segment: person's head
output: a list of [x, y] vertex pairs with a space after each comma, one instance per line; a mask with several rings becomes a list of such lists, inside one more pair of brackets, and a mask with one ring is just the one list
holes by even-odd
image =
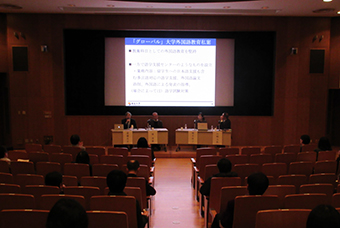
[[157, 112], [153, 112], [152, 115], [152, 117], [154, 120], [158, 120], [158, 113]]
[[123, 171], [119, 170], [112, 170], [107, 176], [107, 185], [109, 188], [110, 192], [114, 192], [118, 193], [123, 192], [124, 189], [127, 181], [127, 176]]
[[300, 138], [300, 143], [306, 145], [310, 143], [310, 136], [308, 135], [302, 135]]
[[76, 159], [76, 163], [90, 164], [90, 158], [87, 152], [85, 151], [81, 151], [77, 154]]
[[323, 151], [332, 150], [330, 141], [329, 140], [327, 137], [321, 137], [318, 143], [318, 148], [322, 150]]
[[71, 136], [70, 139], [71, 144], [75, 146], [79, 144], [80, 140], [80, 139], [79, 135], [75, 134]]
[[126, 112], [125, 115], [126, 120], [127, 119], [131, 119], [132, 115], [131, 112]]
[[8, 154], [7, 150], [4, 146], [0, 146], [0, 158], [3, 158], [8, 156]]
[[340, 226], [340, 216], [337, 210], [333, 207], [329, 205], [319, 205], [313, 209], [310, 213], [307, 220], [306, 227], [307, 228], [339, 228]]
[[138, 171], [140, 167], [140, 162], [139, 164], [138, 160], [129, 160], [127, 163], [127, 167], [128, 171], [133, 171], [137, 172]]
[[229, 119], [227, 118], [229, 117], [228, 113], [225, 112], [221, 114], [220, 119], [223, 120]]
[[50, 211], [47, 218], [46, 224], [46, 228], [87, 228], [88, 226], [88, 218], [85, 210], [80, 203], [73, 199], [63, 198], [56, 202], [55, 204]]
[[61, 173], [56, 171], [52, 171], [54, 172], [47, 173], [45, 177], [45, 185], [52, 186], [56, 186], [60, 188], [64, 187], [63, 186], [63, 178]]
[[248, 186], [247, 187], [250, 196], [251, 195], [263, 195], [267, 188], [268, 188], [269, 182], [268, 178], [267, 177], [264, 173], [260, 172], [256, 173], [254, 173], [248, 176], [247, 181]]
[[217, 166], [219, 170], [220, 173], [227, 173], [231, 171], [232, 167], [232, 165], [229, 159], [225, 158], [223, 158], [219, 160], [217, 164]]
[[205, 118], [202, 112], [199, 112], [198, 114], [198, 118], [197, 116], [198, 120], [203, 121], [201, 120], [205, 120]]
[[140, 148], [148, 148], [148, 143], [146, 138], [144, 137], [140, 137], [137, 142], [137, 147]]

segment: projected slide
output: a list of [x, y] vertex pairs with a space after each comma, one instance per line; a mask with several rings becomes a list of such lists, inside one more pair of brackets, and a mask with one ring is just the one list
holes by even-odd
[[125, 106], [215, 106], [215, 86], [216, 64], [216, 39], [188, 38], [125, 38]]

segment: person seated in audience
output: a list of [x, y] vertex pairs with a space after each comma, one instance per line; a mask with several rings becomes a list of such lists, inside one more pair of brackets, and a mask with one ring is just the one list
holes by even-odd
[[82, 148], [80, 149], [85, 150], [85, 146], [84, 148], [83, 143], [80, 139], [79, 135], [75, 134], [71, 136], [70, 139], [71, 145], [77, 147]]
[[[137, 177], [138, 172], [140, 169], [140, 165], [138, 161], [136, 160], [131, 160], [127, 162], [127, 169], [128, 173], [127, 176], [130, 177]], [[154, 195], [156, 194], [156, 190], [151, 186], [149, 185], [148, 180], [145, 180], [146, 184], [146, 194], [147, 196]]]
[[[268, 187], [269, 185], [269, 181], [267, 177], [264, 173], [260, 172], [256, 173], [254, 173], [248, 176], [247, 181], [247, 188], [249, 195], [263, 195]], [[230, 200], [227, 205], [227, 207], [223, 214], [217, 214], [214, 219], [211, 227], [214, 228], [232, 228], [233, 226], [234, 208], [235, 200]]]
[[236, 177], [238, 176], [236, 172], [231, 172], [232, 166], [232, 164], [229, 159], [225, 158], [221, 158], [217, 163], [217, 166], [219, 170], [219, 173], [214, 175], [206, 180], [205, 179], [204, 183], [200, 189], [200, 193], [206, 196], [209, 196], [210, 194], [211, 179], [214, 177]]
[[[149, 146], [147, 139], [144, 137], [140, 137], [137, 142], [137, 148], [150, 148], [150, 144]], [[152, 160], [156, 159], [155, 158], [153, 149], [151, 147], [151, 152]]]
[[87, 228], [88, 226], [88, 219], [87, 214], [85, 210], [79, 202], [73, 199], [64, 198], [57, 201], [50, 211], [47, 218], [46, 224], [46, 228]]
[[[158, 119], [158, 114], [157, 112], [153, 112], [152, 114], [152, 118], [148, 119], [147, 122], [148, 127], [155, 128], [163, 128], [163, 125], [162, 121]], [[151, 146], [154, 151], [158, 151], [162, 149], [161, 148], [159, 144], [154, 144]]]
[[206, 123], [205, 117], [204, 116], [202, 112], [199, 112], [196, 120], [194, 120], [194, 128], [197, 129], [198, 127], [198, 123]]
[[306, 145], [310, 144], [310, 140], [311, 142], [310, 137], [309, 135], [302, 135], [300, 138], [300, 143], [301, 147], [305, 145]]
[[87, 164], [89, 165], [90, 175], [91, 177], [92, 175], [92, 165], [90, 163], [90, 158], [87, 152], [86, 151], [82, 151], [77, 154], [75, 163]]
[[[124, 191], [124, 189], [126, 185], [127, 180], [127, 176], [123, 171], [119, 170], [112, 170], [107, 176], [107, 186], [109, 187], [109, 191], [108, 195], [127, 196], [127, 195]], [[142, 213], [141, 210], [139, 202], [136, 199], [136, 206], [137, 220], [138, 228], [143, 228], [147, 222], [148, 219], [145, 212]]]
[[64, 194], [64, 189], [65, 185], [63, 183], [63, 178], [61, 173], [56, 171], [54, 171], [47, 174], [46, 173], [45, 180], [45, 185], [50, 186], [55, 186], [59, 188], [60, 190], [60, 194]]
[[318, 153], [321, 151], [331, 151], [332, 149], [331, 144], [328, 138], [326, 137], [321, 137], [319, 140], [318, 145], [318, 149], [317, 147], [314, 151], [317, 153], [316, 160], [318, 160]]
[[333, 206], [329, 205], [319, 205], [313, 209], [310, 213], [307, 220], [306, 227], [307, 228], [339, 228], [340, 226], [340, 217], [339, 213]]
[[228, 113], [224, 112], [220, 117], [220, 120], [218, 122], [219, 129], [225, 130], [227, 129], [231, 129], [231, 120], [230, 122]]
[[125, 117], [121, 122], [123, 125], [124, 123], [124, 129], [137, 128], [137, 125], [135, 120], [131, 118], [132, 116], [133, 115], [129, 112], [127, 112], [125, 113]]
[[0, 146], [0, 160], [5, 161], [10, 165], [11, 161], [8, 157], [8, 153], [6, 147], [2, 146]]

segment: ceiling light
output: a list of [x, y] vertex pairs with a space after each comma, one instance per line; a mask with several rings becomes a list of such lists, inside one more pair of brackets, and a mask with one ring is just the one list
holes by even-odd
[[338, 11], [337, 14], [340, 14], [340, 11]]
[[263, 6], [265, 7], [261, 7], [261, 9], [268, 9], [270, 7], [267, 6]]
[[231, 6], [225, 6], [222, 8], [227, 9], [231, 8], [229, 7]]
[[69, 4], [66, 6], [71, 7], [75, 7], [77, 5], [73, 4]]
[[323, 2], [332, 2], [332, 0], [323, 0]]
[[107, 5], [107, 7], [115, 7], [115, 5]]

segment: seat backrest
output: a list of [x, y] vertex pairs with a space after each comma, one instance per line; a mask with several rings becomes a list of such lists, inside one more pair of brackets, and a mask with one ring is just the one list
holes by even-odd
[[29, 160], [33, 162], [35, 165], [38, 162], [45, 162], [49, 161], [49, 153], [45, 152], [44, 152], [33, 151], [28, 153]]
[[36, 208], [35, 199], [33, 195], [29, 194], [6, 193], [5, 193], [1, 193], [0, 196], [0, 203], [1, 201], [0, 207], [0, 211], [4, 209], [34, 209]]
[[286, 195], [284, 202], [284, 208], [289, 209], [312, 209], [321, 204], [330, 204], [329, 198], [328, 198], [326, 194], [316, 193], [306, 193], [304, 194], [296, 194]]
[[15, 161], [19, 159], [28, 159], [28, 153], [24, 150], [11, 150], [13, 151], [8, 151], [8, 157], [11, 161]]
[[245, 183], [245, 178], [249, 176], [250, 174], [255, 173], [260, 171], [260, 165], [258, 164], [246, 163], [248, 164], [235, 164], [234, 168], [233, 170], [237, 173], [240, 178], [241, 176], [242, 181], [242, 185], [246, 184]]
[[76, 163], [65, 163], [64, 166], [64, 173], [65, 175], [69, 175], [76, 176], [78, 180], [79, 183], [82, 176], [90, 176], [90, 169], [88, 164]]
[[94, 164], [92, 167], [92, 174], [95, 176], [101, 176], [106, 177], [108, 173], [112, 171], [113, 170], [118, 170], [119, 168], [117, 164]]
[[233, 166], [235, 166], [237, 164], [243, 164], [248, 163], [249, 159], [248, 155], [236, 154], [232, 154], [230, 155], [226, 155], [226, 158], [229, 159]]
[[146, 185], [145, 178], [141, 177], [128, 177], [127, 179], [126, 186], [129, 187], [139, 187], [141, 189], [142, 197], [142, 201], [140, 203], [141, 208], [147, 208], [146, 188]]
[[301, 148], [301, 152], [314, 151], [317, 147], [318, 149], [318, 145], [316, 144], [306, 144], [308, 145], [303, 145]]
[[331, 160], [336, 160], [337, 152], [338, 151], [319, 151], [318, 156], [318, 161]]
[[129, 228], [128, 221], [128, 217], [126, 213], [125, 212], [117, 211], [87, 211], [88, 220], [89, 224], [88, 223], [88, 228], [108, 227], [112, 226], [113, 220], [115, 225], [115, 226], [121, 228]]
[[286, 175], [287, 173], [287, 167], [286, 163], [266, 163], [262, 165], [262, 172], [268, 176], [272, 176], [276, 179], [281, 175]]
[[219, 148], [218, 152], [221, 157], [225, 157], [226, 155], [235, 154], [240, 154], [240, 148], [238, 147], [223, 147]]
[[202, 155], [200, 158], [200, 165], [195, 167], [198, 167], [199, 171], [199, 176], [204, 180], [208, 177], [205, 174], [205, 169], [206, 165], [213, 164], [217, 164], [217, 163], [221, 158], [221, 156], [217, 155]]
[[150, 167], [152, 166], [152, 161], [151, 157], [144, 155], [130, 155], [127, 157], [127, 161], [132, 160], [138, 160], [139, 163], [142, 164], [146, 165]]
[[221, 194], [221, 190], [223, 187], [232, 186], [241, 186], [241, 178], [239, 177], [213, 177], [211, 180], [210, 190], [209, 205], [210, 208], [214, 208], [218, 214], [220, 211]]
[[300, 190], [299, 192], [300, 194], [307, 193], [323, 193], [327, 195], [329, 199], [329, 202], [331, 202], [331, 199], [334, 192], [334, 186], [331, 184], [321, 183], [317, 183], [315, 184], [305, 184], [300, 186]]
[[56, 171], [61, 173], [61, 167], [60, 163], [56, 162], [37, 162], [36, 165], [36, 173], [40, 175], [47, 176], [45, 175], [51, 172]]
[[51, 153], [61, 153], [62, 151], [62, 149], [60, 145], [55, 145], [49, 144], [51, 145], [44, 145], [44, 151], [50, 154]]
[[59, 188], [55, 186], [37, 185], [26, 185], [22, 190], [22, 192], [26, 194], [30, 194], [34, 196], [36, 204], [36, 207], [39, 208], [40, 206], [40, 199], [41, 195], [48, 194], [58, 194], [60, 193], [60, 189]]
[[60, 164], [61, 166], [61, 171], [63, 174], [64, 170], [64, 167], [65, 163], [71, 163], [73, 160], [72, 154], [68, 153], [51, 153], [50, 156], [50, 162], [56, 162]]
[[297, 174], [293, 174], [291, 175], [280, 175], [278, 179], [278, 185], [294, 185], [296, 190], [296, 193], [300, 193], [299, 192], [300, 185], [308, 183], [306, 175]]
[[130, 151], [131, 155], [145, 155], [150, 157], [151, 159], [152, 155], [151, 148], [138, 148], [134, 147], [133, 149], [132, 147]]
[[297, 160], [295, 161], [308, 161], [315, 162], [316, 160], [316, 154], [317, 156], [316, 152], [301, 152], [297, 154]]
[[99, 187], [100, 190], [102, 195], [104, 194], [104, 190], [107, 186], [106, 177], [98, 176], [85, 176], [81, 178], [81, 185], [84, 186], [90, 186]]
[[287, 173], [288, 171], [288, 170], [290, 163], [296, 161], [296, 156], [298, 156], [294, 153], [291, 153], [287, 152], [285, 153], [279, 153], [275, 155], [275, 160], [273, 160], [277, 163], [286, 163], [287, 167]]
[[100, 158], [100, 163], [105, 164], [117, 164], [120, 169], [122, 169], [123, 164], [127, 164], [123, 162], [127, 159], [124, 159], [123, 155], [117, 155], [111, 154], [109, 155], [102, 155]]
[[327, 183], [331, 184], [335, 186], [336, 182], [336, 180], [337, 176], [335, 174], [331, 173], [317, 173], [319, 174], [314, 174], [310, 175], [309, 179], [309, 183], [311, 184], [320, 183]]
[[279, 208], [279, 204], [278, 197], [276, 196], [249, 195], [248, 195], [246, 196], [238, 196], [235, 198], [234, 217], [233, 224], [233, 228], [254, 228], [255, 226], [256, 219], [256, 215], [259, 210], [272, 209], [277, 209]]
[[300, 152], [301, 148], [302, 147], [298, 144], [290, 144], [288, 145], [284, 145], [283, 150], [284, 153], [289, 152], [295, 153], [296, 154]]
[[247, 187], [245, 186], [227, 186], [221, 188], [221, 197], [220, 204], [219, 209], [220, 207], [220, 213], [223, 214], [227, 207], [227, 205], [230, 200], [234, 200], [236, 196], [238, 196], [247, 195], [248, 193]]
[[269, 146], [265, 146], [263, 150], [263, 153], [269, 154], [273, 155], [272, 156], [274, 162], [275, 156], [278, 153], [282, 153], [283, 146], [279, 145], [273, 145]]
[[129, 196], [131, 196], [135, 197], [135, 199], [139, 202], [140, 206], [143, 200], [142, 192], [140, 188], [138, 187], [131, 187], [127, 186], [124, 188], [124, 192]]
[[137, 223], [136, 204], [136, 200], [134, 197], [130, 196], [93, 196], [91, 199], [90, 206], [91, 204], [91, 210], [95, 210], [116, 211], [121, 211], [125, 212], [128, 216], [128, 220], [129, 228], [137, 228]]
[[97, 154], [87, 154], [89, 155], [90, 163], [92, 165], [100, 163], [99, 162], [99, 158]]
[[338, 192], [339, 193], [334, 193], [332, 197], [332, 206], [335, 208], [340, 208], [340, 193]]
[[256, 228], [266, 228], [270, 227], [281, 228], [305, 228], [307, 219], [311, 211], [312, 210], [306, 209], [276, 209], [274, 210], [263, 210], [258, 212], [256, 218]]
[[3, 173], [10, 173], [10, 170], [8, 162], [4, 161], [1, 160], [0, 163], [0, 172]]
[[84, 196], [86, 204], [86, 206], [84, 207], [86, 210], [90, 210], [90, 200], [92, 196], [100, 195], [101, 193], [99, 187], [87, 186], [73, 186], [67, 187], [67, 185], [64, 189], [64, 193], [66, 194], [75, 195], [79, 195]]
[[250, 156], [252, 154], [260, 154], [261, 152], [262, 147], [256, 146], [245, 146], [247, 147], [242, 147], [241, 150], [241, 154], [244, 154]]
[[99, 157], [106, 154], [105, 151], [105, 147], [103, 146], [86, 146], [86, 152], [89, 154], [95, 154], [99, 156], [97, 157]]
[[218, 168], [216, 164], [210, 164], [205, 166], [205, 171], [204, 171], [206, 179], [205, 177], [204, 181], [210, 177], [212, 177], [214, 175], [219, 173], [219, 172]]
[[295, 194], [296, 192], [296, 187], [293, 185], [269, 185], [266, 191], [263, 195], [277, 195], [279, 199], [279, 204], [280, 208], [283, 208], [284, 206], [284, 202], [285, 196], [291, 194]]
[[42, 195], [40, 198], [40, 208], [38, 208], [42, 210], [46, 210], [50, 211], [56, 202], [61, 199], [65, 198], [69, 199], [73, 199], [77, 201], [85, 208], [86, 208], [86, 204], [84, 196], [78, 195], [80, 194], [75, 195], [67, 194], [45, 194], [47, 195]]
[[291, 162], [289, 166], [289, 174], [302, 174], [307, 176], [308, 177], [312, 174], [313, 170], [314, 162], [306, 161], [301, 161], [299, 162]]
[[12, 161], [11, 164], [11, 171], [13, 175], [22, 174], [35, 174], [35, 171], [33, 162], [26, 162]]
[[82, 151], [82, 148], [80, 147], [68, 145], [66, 146], [64, 146], [62, 147], [63, 153], [67, 153], [72, 155], [72, 161], [75, 161], [76, 159], [76, 155], [77, 157], [78, 153]]
[[67, 186], [78, 186], [78, 180], [76, 176], [68, 175], [63, 175], [63, 183]]
[[251, 154], [249, 158], [249, 163], [259, 164], [261, 167], [262, 169], [262, 165], [265, 163], [269, 163], [273, 162], [273, 159], [271, 154]]
[[128, 153], [128, 149], [124, 147], [108, 147], [107, 149], [108, 155], [122, 155], [123, 157], [123, 164], [126, 164], [127, 162]]
[[331, 173], [336, 174], [337, 165], [337, 161], [333, 160], [324, 160], [322, 161], [317, 161], [314, 166], [314, 173]]
[[15, 183], [13, 177], [14, 176], [10, 173], [8, 173], [0, 172], [0, 183], [6, 183], [13, 184]]
[[42, 151], [42, 146], [41, 144], [37, 144], [31, 143], [33, 144], [25, 144], [25, 149], [27, 152], [36, 151]]
[[15, 183], [21, 186], [21, 188], [23, 188], [27, 185], [44, 185], [44, 177], [42, 175], [30, 174], [19, 174], [14, 177]]
[[217, 153], [216, 149], [212, 147], [204, 147], [200, 148], [197, 148], [196, 151], [196, 167], [199, 167], [200, 165], [200, 157], [204, 155], [216, 155]]
[[0, 184], [0, 193], [21, 193], [21, 190], [20, 185], [15, 184], [1, 183]]
[[37, 228], [44, 228], [46, 227], [46, 223], [49, 211], [47, 210], [38, 210], [32, 209], [34, 210], [20, 209], [11, 209], [9, 210], [5, 210], [1, 211], [1, 221], [2, 227], [12, 228], [16, 227]]

